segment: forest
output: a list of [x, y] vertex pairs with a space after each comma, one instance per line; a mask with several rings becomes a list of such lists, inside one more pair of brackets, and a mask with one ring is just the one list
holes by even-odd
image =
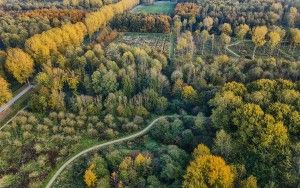
[[182, 0], [176, 1], [102, 0], [51, 0], [47, 1], [11, 0], [0, 0], [0, 188], [9, 188], [152, 188], [260, 188], [296, 188], [300, 186], [300, 3], [296, 0]]

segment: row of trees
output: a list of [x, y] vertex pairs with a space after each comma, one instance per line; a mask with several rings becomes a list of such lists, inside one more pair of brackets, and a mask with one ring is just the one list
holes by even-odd
[[108, 5], [103, 7], [99, 11], [88, 14], [85, 19], [84, 23], [80, 22], [73, 24], [68, 24], [64, 25], [60, 28], [54, 28], [40, 34], [35, 35], [27, 40], [25, 44], [26, 51], [39, 63], [47, 61], [52, 53], [63, 52], [69, 46], [79, 46], [83, 41], [86, 35], [88, 34], [92, 35], [97, 30], [104, 27], [106, 23], [112, 19], [116, 14], [121, 13], [131, 8], [140, 2], [138, 1], [124, 0], [114, 4]]
[[91, 35], [96, 31], [103, 27], [116, 15], [124, 12], [125, 11], [130, 9], [139, 4], [140, 1], [138, 0], [122, 0], [120, 2], [106, 6], [105, 6], [98, 11], [88, 14], [85, 19], [85, 23], [89, 34]]
[[42, 18], [14, 17], [4, 14], [4, 15], [0, 17], [0, 48], [3, 49], [13, 48], [17, 47], [22, 48], [24, 47], [25, 40], [34, 35], [50, 29], [53, 27], [60, 27], [62, 23], [68, 22], [68, 19], [64, 19], [60, 21], [57, 19], [49, 19], [44, 17]]
[[26, 51], [32, 56], [37, 63], [41, 63], [45, 62], [50, 58], [52, 53], [64, 52], [65, 49], [69, 46], [79, 46], [83, 42], [84, 38], [87, 33], [86, 26], [81, 22], [74, 24], [68, 24], [64, 25], [60, 28], [54, 28], [44, 32], [40, 34], [35, 35], [27, 40], [26, 39], [25, 47]]
[[6, 11], [28, 11], [42, 9], [53, 9], [51, 10], [60, 9], [72, 9], [76, 8], [79, 9], [96, 10], [102, 7], [103, 6], [114, 3], [117, 1], [109, 0], [61, 0], [41, 1], [31, 1], [27, 0], [23, 1], [13, 0], [6, 1], [8, 0], [1, 0], [0, 4], [1, 8], [5, 10]]
[[[193, 35], [189, 32], [180, 36], [179, 35], [182, 25], [180, 21], [176, 20], [174, 29], [178, 36], [177, 46], [178, 48], [177, 52], [178, 52], [180, 57], [184, 53], [189, 62], [196, 50], [194, 43], [199, 46], [197, 50], [199, 50], [203, 56], [206, 49], [210, 42], [210, 51], [213, 53], [216, 46], [215, 43], [220, 43], [223, 51], [227, 50], [224, 48], [231, 43], [232, 37], [236, 37], [241, 43], [245, 43], [245, 39], [251, 39], [253, 46], [253, 52], [252, 59], [255, 59], [256, 49], [259, 47], [267, 46], [269, 50], [271, 55], [273, 55], [275, 50], [280, 47], [290, 48], [290, 50], [291, 58], [295, 55], [294, 51], [300, 46], [300, 30], [296, 28], [292, 28], [287, 31], [282, 28], [275, 26], [272, 27], [260, 26], [255, 27], [251, 30], [249, 26], [245, 24], [242, 24], [233, 29], [229, 23], [222, 24], [219, 28], [220, 36], [215, 36], [214, 34], [210, 34], [209, 29], [200, 30], [196, 30]], [[183, 42], [187, 40], [184, 39], [186, 35], [189, 35], [189, 42]], [[179, 50], [183, 47], [183, 51]], [[297, 56], [294, 57], [298, 58]], [[206, 27], [209, 28], [209, 26]]]
[[[178, 4], [176, 9], [178, 9], [178, 15], [182, 15], [184, 19], [188, 16], [190, 18], [194, 17], [198, 23], [204, 22], [204, 19], [209, 16], [213, 19], [215, 29], [221, 24], [225, 23], [229, 23], [233, 25], [246, 24], [250, 25], [251, 27], [259, 25], [282, 25], [292, 27], [297, 27], [299, 23], [299, 12], [296, 7], [292, 2], [288, 1], [281, 1], [277, 0], [271, 1], [255, 1], [247, 0], [242, 2], [235, 0], [234, 1], [228, 0], [217, 1], [203, 0], [205, 1], [200, 1], [194, 4], [190, 3]], [[186, 7], [197, 7], [199, 13], [192, 14], [188, 12]]]
[[83, 20], [86, 14], [86, 12], [82, 10], [72, 9], [39, 9], [35, 10], [22, 12], [10, 13], [13, 15], [18, 17], [22, 17], [37, 18], [35, 17], [42, 18], [46, 18], [50, 20], [54, 19], [63, 20], [67, 18], [73, 23], [75, 23]]
[[169, 33], [171, 30], [171, 19], [169, 16], [163, 15], [148, 15], [142, 14], [128, 13], [124, 13], [126, 14], [121, 14], [114, 17], [110, 23], [111, 27], [120, 31], [127, 32], [142, 32], [161, 33]]

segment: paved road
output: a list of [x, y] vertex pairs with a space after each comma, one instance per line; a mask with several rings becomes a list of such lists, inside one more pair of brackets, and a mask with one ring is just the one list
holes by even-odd
[[21, 97], [33, 88], [34, 86], [30, 84], [31, 85], [29, 85], [25, 88], [18, 94], [14, 97], [8, 102], [0, 107], [0, 113], [4, 112], [4, 111], [10, 107]]
[[179, 115], [171, 115], [167, 116], [163, 116], [159, 117], [154, 120], [145, 128], [139, 132], [136, 133], [122, 138], [110, 141], [94, 146], [83, 151], [79, 153], [70, 159], [62, 165], [59, 169], [52, 177], [48, 183], [46, 187], [46, 188], [50, 188], [56, 179], [65, 168], [76, 159], [81, 156], [93, 150], [96, 150], [103, 147], [114, 144], [130, 140], [131, 139], [138, 137], [144, 134], [149, 131], [156, 122], [163, 118], [170, 117], [179, 117]]

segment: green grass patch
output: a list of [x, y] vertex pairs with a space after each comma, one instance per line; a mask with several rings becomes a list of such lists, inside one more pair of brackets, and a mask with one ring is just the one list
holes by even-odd
[[175, 2], [165, 1], [158, 1], [151, 5], [139, 5], [132, 10], [132, 12], [136, 13], [153, 14], [162, 14], [171, 15], [173, 12], [175, 8], [176, 4]]

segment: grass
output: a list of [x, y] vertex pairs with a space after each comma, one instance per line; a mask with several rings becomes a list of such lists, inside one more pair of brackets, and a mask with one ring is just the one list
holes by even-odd
[[165, 1], [158, 1], [151, 5], [139, 5], [132, 10], [132, 12], [136, 13], [153, 14], [162, 14], [171, 15], [173, 12], [176, 5], [176, 3], [175, 2]]
[[146, 45], [152, 48], [157, 49], [161, 51], [167, 55], [170, 55], [170, 49], [172, 45], [172, 35], [170, 34], [156, 33], [143, 33], [131, 32], [127, 32], [122, 34], [113, 42], [116, 43], [124, 43], [131, 46], [136, 46], [141, 47]]

